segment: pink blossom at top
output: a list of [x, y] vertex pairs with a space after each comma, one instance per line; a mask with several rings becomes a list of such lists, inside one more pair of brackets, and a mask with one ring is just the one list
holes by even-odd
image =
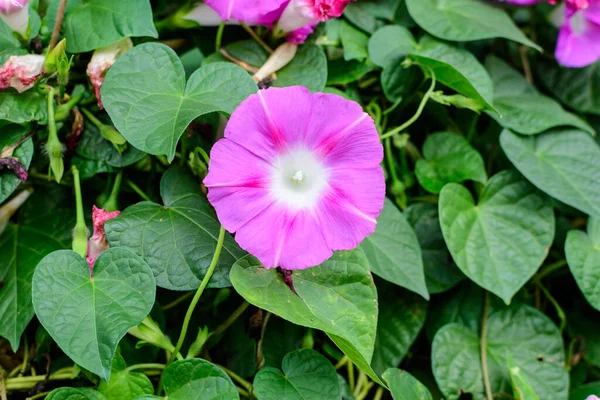
[[257, 257], [266, 268], [303, 269], [320, 264], [332, 255], [332, 250], [353, 249], [368, 235], [374, 231], [377, 218], [382, 209], [385, 195], [385, 183], [380, 163], [383, 158], [383, 149], [372, 118], [364, 112], [359, 104], [336, 95], [320, 93], [311, 94], [305, 87], [294, 86], [283, 88], [270, 88], [249, 96], [232, 114], [225, 131], [225, 136], [212, 147], [208, 174], [204, 181], [208, 191], [208, 199], [216, 210], [219, 220], [228, 231], [236, 234], [235, 238], [241, 247]]
[[39, 76], [43, 75], [43, 67], [45, 56], [39, 55], [25, 55], [21, 56], [12, 56], [5, 62], [0, 70], [0, 89], [6, 89], [10, 87], [15, 88], [18, 92], [22, 92], [32, 87]]
[[309, 24], [327, 20], [341, 16], [345, 8], [351, 0], [291, 0], [286, 7], [277, 24], [278, 29], [284, 32], [291, 32]]
[[105, 222], [120, 215], [120, 211], [108, 212], [93, 205], [92, 215], [93, 225], [93, 234], [88, 243], [86, 260], [90, 269], [90, 275], [95, 262], [101, 253], [109, 248], [109, 245], [106, 238], [104, 227]]
[[206, 4], [216, 11], [222, 20], [233, 20], [243, 22], [262, 24], [272, 23], [277, 19], [280, 14], [279, 10], [283, 4], [290, 0], [205, 0]]
[[572, 0], [566, 3], [564, 14], [564, 18], [560, 27], [555, 54], [557, 61], [562, 65], [568, 67], [583, 67], [593, 63], [600, 58], [600, 0], [592, 0], [585, 2], [578, 0]]
[[117, 58], [132, 48], [133, 44], [130, 38], [125, 38], [117, 42], [108, 46], [95, 50], [89, 63], [86, 72], [94, 88], [95, 94], [98, 102], [98, 106], [103, 109], [100, 92], [100, 89], [105, 77], [107, 70], [113, 65]]
[[29, 0], [0, 0], [0, 18], [13, 30], [25, 37], [29, 23], [29, 16], [27, 4]]

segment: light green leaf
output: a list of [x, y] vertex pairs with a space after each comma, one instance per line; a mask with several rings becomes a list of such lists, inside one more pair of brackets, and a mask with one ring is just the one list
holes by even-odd
[[424, 203], [415, 203], [408, 207], [405, 211], [404, 215], [413, 228], [418, 239], [421, 250], [426, 281], [428, 291], [430, 294], [441, 293], [453, 287], [459, 282], [465, 278], [462, 273], [453, 262], [444, 240], [439, 221], [438, 210], [437, 205]]
[[23, 93], [18, 93], [11, 90], [0, 91], [0, 120], [6, 120], [15, 123], [20, 124], [33, 121], [36, 121], [41, 124], [46, 124], [47, 118], [47, 109], [46, 100], [43, 96], [32, 90], [27, 91]]
[[[0, 127], [0, 154], [5, 147], [15, 144], [27, 134], [26, 128], [18, 125], [10, 124]], [[6, 169], [0, 169], [0, 204], [4, 202], [17, 188], [21, 183], [20, 179], [16, 176], [14, 172]], [[13, 152], [12, 157], [18, 159], [25, 169], [29, 169], [30, 164], [33, 156], [34, 151], [33, 140], [30, 138], [18, 146]]]
[[254, 82], [244, 69], [230, 63], [215, 63], [207, 65], [194, 72], [186, 84], [184, 68], [176, 53], [166, 45], [155, 43], [147, 43], [135, 47], [120, 57], [109, 70], [101, 90], [103, 103], [115, 126], [130, 143], [139, 149], [151, 154], [165, 154], [171, 161], [174, 157], [177, 144], [186, 127], [198, 116], [211, 112], [219, 111], [230, 113], [245, 99], [257, 90]]
[[431, 394], [426, 386], [425, 386], [409, 373], [405, 371], [395, 368], [390, 368], [383, 373], [383, 378], [388, 384], [394, 400], [432, 400]]
[[117, 352], [112, 362], [112, 367], [111, 376], [109, 381], [101, 381], [98, 387], [98, 391], [102, 393], [107, 400], [131, 400], [137, 397], [145, 395], [150, 395], [154, 393], [154, 388], [152, 383], [148, 377], [142, 373], [138, 372], [131, 372], [126, 370], [126, 363], [122, 356]]
[[[410, 54], [410, 58], [432, 69], [438, 81], [461, 94], [478, 102], [483, 109], [494, 111], [493, 102], [493, 83], [486, 70], [470, 52], [439, 41], [426, 35], [421, 40], [416, 50]], [[427, 73], [428, 69], [424, 67], [423, 71]]]
[[405, 27], [398, 25], [388, 25], [376, 31], [369, 40], [368, 45], [368, 55], [373, 62], [380, 67], [385, 67], [392, 63], [398, 58], [407, 55], [415, 50], [417, 44], [411, 32]]
[[235, 385], [224, 371], [215, 365], [205, 360], [196, 358], [187, 360], [178, 361], [173, 363], [167, 367], [164, 373], [164, 385], [165, 391], [169, 400], [184, 400], [197, 399], [201, 393], [202, 400], [239, 400], [239, 395]]
[[539, 398], [524, 375], [519, 366], [517, 366], [512, 357], [509, 354], [507, 357], [507, 363], [509, 370], [514, 396], [515, 400], [539, 400]]
[[[158, 34], [154, 26], [151, 6], [148, 0], [72, 0], [67, 3], [62, 29], [64, 36], [67, 40], [67, 52], [72, 53], [80, 53], [89, 51], [112, 44], [125, 37], [150, 37], [157, 38]], [[50, 31], [53, 29], [58, 9], [59, 0], [52, 0], [46, 16]]]
[[368, 9], [364, 7], [365, 1], [361, 2], [353, 2], [349, 3], [344, 12], [344, 15], [348, 20], [359, 28], [366, 32], [371, 33], [375, 32], [377, 28], [383, 25], [382, 21], [378, 21], [375, 16], [370, 13]]
[[348, 61], [353, 59], [360, 60], [365, 60], [368, 56], [367, 46], [369, 39], [367, 35], [350, 24], [342, 20], [340, 28], [340, 37], [344, 53], [344, 59]]
[[582, 129], [594, 135], [594, 129], [577, 116], [564, 110], [558, 103], [551, 98], [541, 94], [527, 82], [525, 78], [502, 60], [494, 57], [489, 57], [486, 61], [486, 67], [492, 78], [494, 85], [494, 106], [499, 113], [487, 113], [504, 127], [522, 134], [536, 134], [555, 127], [564, 126], [571, 126]]
[[448, 132], [440, 132], [429, 136], [423, 146], [423, 159], [418, 160], [415, 171], [416, 176], [421, 186], [431, 193], [438, 194], [447, 183], [456, 183], [469, 180], [485, 183], [487, 179], [484, 162], [480, 154], [461, 136]]
[[[149, 202], [142, 202], [125, 209], [118, 218], [112, 219], [105, 224], [106, 235], [111, 246], [125, 247], [146, 260], [153, 272], [158, 286], [173, 290], [192, 290], [198, 288], [207, 271], [216, 248], [220, 225], [214, 211], [201, 191], [195, 179], [188, 171], [181, 168], [171, 168], [162, 176], [160, 189], [165, 206]], [[245, 254], [227, 233], [224, 246], [216, 268], [208, 287], [218, 288], [230, 286], [228, 274], [232, 265]]]
[[152, 272], [146, 263], [135, 254], [125, 249], [112, 248], [103, 252], [96, 261], [91, 279], [89, 266], [83, 258], [73, 251], [65, 250], [56, 251], [45, 257], [36, 268], [33, 279], [33, 303], [36, 314], [41, 323], [63, 351], [78, 364], [108, 381], [110, 377], [111, 365], [118, 343], [130, 328], [140, 323], [149, 313], [154, 303], [156, 289]]
[[[569, 378], [564, 365], [564, 353], [562, 337], [558, 329], [549, 318], [534, 308], [523, 305], [518, 305], [495, 312], [488, 318], [486, 339], [487, 363], [492, 393], [501, 393], [512, 394], [512, 387], [507, 358], [511, 356], [523, 379], [528, 381], [540, 400], [568, 400]], [[448, 400], [456, 400], [464, 393], [472, 394], [474, 400], [485, 400], [480, 348], [480, 338], [477, 333], [459, 324], [450, 324], [438, 331], [432, 345], [432, 367], [437, 383]]]
[[429, 299], [425, 279], [420, 247], [416, 235], [404, 216], [390, 199], [386, 199], [381, 213], [377, 220], [377, 224], [375, 232], [364, 239], [360, 246], [365, 252], [372, 272], [388, 281], [417, 293], [426, 299]]
[[323, 50], [320, 46], [311, 43], [300, 46], [294, 58], [288, 65], [277, 72], [277, 78], [271, 85], [275, 87], [282, 87], [298, 85], [304, 86], [313, 92], [322, 91], [327, 83], [327, 59]]
[[514, 171], [503, 171], [492, 177], [481, 192], [478, 203], [475, 202], [470, 192], [461, 185], [452, 183], [445, 186], [440, 195], [439, 208], [442, 231], [446, 242], [454, 260], [465, 275], [501, 298], [508, 304], [513, 296], [537, 270], [545, 258], [552, 243], [555, 224], [554, 215], [548, 199]]
[[591, 217], [588, 222], [587, 234], [578, 230], [572, 230], [568, 232], [565, 248], [566, 258], [570, 269], [579, 287], [587, 300], [595, 309], [600, 310], [600, 218]]
[[362, 369], [374, 379], [379, 379], [369, 366], [373, 352], [376, 333], [377, 315], [377, 296], [375, 287], [368, 269], [368, 261], [360, 249], [335, 253], [330, 259], [319, 266], [304, 270], [294, 271], [292, 277], [296, 295], [284, 282], [282, 276], [276, 269], [264, 269], [258, 260], [250, 256], [244, 257], [235, 264], [230, 273], [231, 281], [236, 291], [252, 304], [275, 314], [295, 324], [322, 330]]
[[374, 354], [371, 364], [372, 368], [380, 375], [389, 368], [398, 366], [406, 355], [423, 327], [427, 313], [427, 302], [416, 295], [404, 292], [400, 294], [394, 291], [391, 285], [381, 285], [378, 281], [379, 305], [379, 314]]
[[508, 130], [504, 130], [500, 137], [500, 144], [509, 159], [522, 174], [537, 187], [553, 197], [590, 215], [600, 217], [600, 162], [600, 148], [589, 135], [582, 131], [574, 130], [556, 130], [531, 137], [520, 136]]
[[503, 10], [484, 1], [476, 0], [406, 0], [406, 5], [411, 16], [419, 26], [431, 34], [445, 40], [454, 41], [469, 41], [494, 38], [505, 38], [534, 48], [541, 51], [541, 48], [527, 38], [519, 29], [512, 20]]
[[326, 357], [311, 349], [301, 349], [288, 354], [284, 358], [282, 364], [283, 374], [278, 368], [268, 367], [259, 370], [254, 379], [254, 390], [258, 398], [262, 400], [306, 400], [339, 399], [341, 395], [336, 370]]
[[45, 399], [48, 400], [107, 400], [100, 392], [89, 388], [80, 388], [62, 387], [56, 389], [49, 393]]

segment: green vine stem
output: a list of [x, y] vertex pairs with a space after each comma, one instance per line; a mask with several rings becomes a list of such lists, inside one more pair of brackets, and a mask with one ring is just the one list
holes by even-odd
[[481, 360], [483, 377], [486, 395], [486, 400], [493, 400], [493, 398], [490, 381], [487, 360], [487, 317], [489, 306], [489, 292], [486, 291], [484, 299], [484, 305], [483, 309], [482, 322], [480, 344]]
[[76, 202], [76, 222], [72, 245], [72, 249], [85, 259], [87, 252], [87, 229], [84, 216], [82, 196], [79, 172], [77, 168], [73, 165], [72, 170]]
[[103, 205], [103, 207], [106, 211], [111, 212], [118, 210], [118, 198], [120, 190], [122, 179], [123, 172], [121, 169], [117, 174], [108, 199]]

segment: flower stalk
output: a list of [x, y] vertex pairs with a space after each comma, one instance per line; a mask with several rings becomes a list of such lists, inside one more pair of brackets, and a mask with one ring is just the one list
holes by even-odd
[[73, 251], [79, 254], [82, 258], [86, 259], [87, 249], [87, 227], [86, 227], [83, 209], [83, 205], [81, 188], [79, 172], [77, 168], [73, 165], [72, 170], [74, 185], [76, 204], [76, 223], [74, 231], [72, 246]]

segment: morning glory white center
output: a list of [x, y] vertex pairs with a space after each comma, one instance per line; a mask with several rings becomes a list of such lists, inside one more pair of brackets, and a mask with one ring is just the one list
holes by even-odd
[[312, 208], [318, 201], [321, 197], [324, 190], [328, 185], [329, 171], [317, 157], [310, 150], [303, 147], [297, 147], [286, 152], [279, 156], [274, 162], [271, 173], [271, 195], [279, 202], [295, 209], [303, 209]]

